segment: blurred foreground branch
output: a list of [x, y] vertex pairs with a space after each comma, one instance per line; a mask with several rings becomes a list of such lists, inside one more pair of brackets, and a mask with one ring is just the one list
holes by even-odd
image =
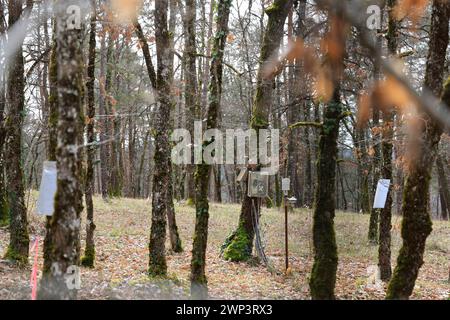
[[366, 23], [367, 15], [365, 15], [368, 4], [364, 1], [351, 0], [347, 1], [315, 0], [320, 8], [326, 10], [332, 14], [343, 17], [349, 23], [355, 27], [358, 31], [358, 35], [361, 43], [370, 53], [383, 69], [386, 74], [392, 77], [401, 84], [416, 101], [418, 105], [444, 129], [444, 131], [449, 132], [450, 126], [450, 108], [437, 97], [427, 88], [423, 86], [421, 94], [418, 92], [402, 72], [397, 71], [393, 61], [384, 57], [380, 49], [376, 45], [373, 38], [369, 33]]

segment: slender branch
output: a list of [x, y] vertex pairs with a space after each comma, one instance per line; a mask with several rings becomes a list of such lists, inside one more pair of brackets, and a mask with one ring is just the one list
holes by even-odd
[[[240, 77], [244, 75], [245, 72], [242, 72], [238, 70], [233, 66], [232, 65], [225, 62], [223, 62], [223, 65], [227, 66], [229, 68]], [[212, 57], [211, 56], [199, 53], [197, 53], [196, 52], [195, 57], [200, 57], [208, 59], [212, 59]], [[181, 60], [184, 60], [184, 56], [182, 55], [178, 52], [174, 50], [173, 49], [173, 53]]]
[[151, 58], [150, 50], [148, 44], [148, 42], [144, 34], [141, 25], [136, 20], [134, 23], [135, 31], [136, 35], [137, 35], [141, 45], [145, 61], [147, 68], [147, 70], [151, 83], [153, 89], [156, 90], [156, 75], [154, 67]]
[[47, 47], [41, 54], [33, 63], [29, 69], [26, 74], [26, 78], [30, 78], [29, 77], [35, 68], [44, 58], [45, 57], [47, 57], [51, 49], [51, 47]]

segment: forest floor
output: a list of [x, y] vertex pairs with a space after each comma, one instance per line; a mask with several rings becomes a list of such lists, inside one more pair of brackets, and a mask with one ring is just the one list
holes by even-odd
[[[148, 200], [114, 199], [107, 203], [99, 198], [94, 199], [96, 228], [95, 236], [97, 257], [95, 269], [82, 269], [79, 299], [175, 299], [188, 298], [190, 261], [195, 215], [194, 209], [181, 203], [176, 204], [177, 221], [185, 252], [177, 254], [168, 251], [168, 262], [169, 280], [149, 280], [146, 274], [148, 259], [148, 244], [151, 216], [151, 204]], [[214, 298], [231, 299], [309, 299], [308, 278], [313, 259], [311, 238], [312, 210], [300, 209], [289, 214], [290, 256], [291, 273], [287, 276], [282, 272], [284, 264], [284, 213], [276, 209], [264, 209], [261, 220], [267, 256], [278, 272], [271, 273], [263, 266], [257, 263], [231, 263], [220, 258], [220, 245], [237, 224], [240, 205], [210, 204], [210, 222], [207, 255], [207, 273], [210, 297]], [[384, 299], [385, 286], [371, 283], [370, 279], [377, 262], [377, 247], [367, 242], [368, 215], [338, 212], [335, 219], [336, 234], [339, 253], [339, 263], [336, 290], [337, 299]], [[434, 221], [433, 230], [427, 242], [425, 257], [412, 299], [450, 299], [449, 273], [450, 257], [450, 226], [448, 222]], [[21, 270], [0, 259], [0, 299], [29, 299], [31, 267]], [[35, 208], [30, 208], [30, 233], [32, 237], [39, 236], [39, 267], [42, 267], [42, 243], [45, 219], [32, 213]], [[393, 216], [393, 258], [397, 256], [401, 242], [400, 233], [401, 217]], [[8, 230], [0, 227], [0, 253], [4, 254], [8, 241]], [[30, 264], [34, 261], [31, 253]]]

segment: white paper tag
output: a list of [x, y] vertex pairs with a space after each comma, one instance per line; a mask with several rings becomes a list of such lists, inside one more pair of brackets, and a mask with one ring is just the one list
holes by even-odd
[[36, 213], [41, 215], [52, 216], [54, 211], [54, 200], [57, 189], [57, 170], [55, 161], [45, 161], [43, 167], [42, 177], [40, 186], [39, 195], [37, 202], [36, 209]]
[[376, 191], [374, 199], [373, 208], [375, 209], [380, 208], [384, 208], [389, 190], [390, 183], [390, 179], [380, 179], [378, 182]]
[[287, 194], [290, 189], [290, 178], [283, 178], [282, 181], [282, 191]]

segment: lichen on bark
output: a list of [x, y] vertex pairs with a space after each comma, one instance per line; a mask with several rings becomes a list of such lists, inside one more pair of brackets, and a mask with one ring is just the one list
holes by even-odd
[[68, 273], [76, 271], [80, 263], [80, 230], [82, 205], [81, 162], [80, 153], [78, 148], [82, 134], [82, 125], [80, 117], [83, 104], [83, 56], [82, 52], [83, 24], [80, 29], [69, 29], [66, 23], [69, 18], [66, 8], [74, 2], [70, 1], [58, 2], [55, 6], [56, 31], [55, 36], [57, 48], [56, 57], [57, 83], [56, 83], [58, 115], [56, 157], [58, 172], [54, 212], [50, 222], [48, 239], [44, 244], [44, 252], [49, 253], [44, 258], [45, 275], [42, 279], [38, 297], [42, 299], [77, 299], [77, 288], [68, 286], [66, 277]]

